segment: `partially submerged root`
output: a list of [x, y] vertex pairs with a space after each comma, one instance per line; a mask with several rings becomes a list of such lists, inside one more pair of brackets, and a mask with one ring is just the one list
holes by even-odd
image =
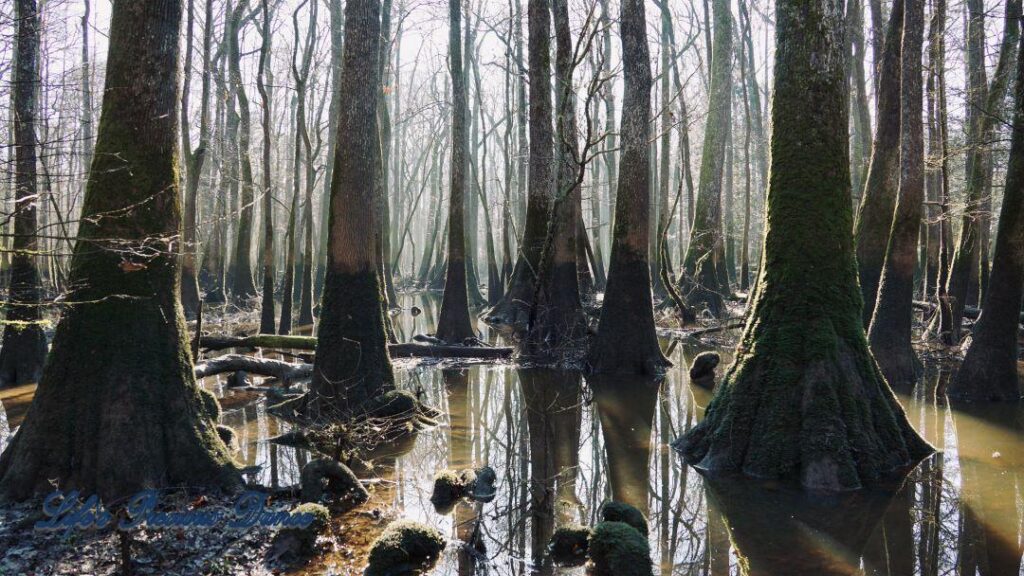
[[390, 523], [373, 544], [369, 554], [369, 563], [363, 575], [368, 576], [392, 576], [406, 574], [419, 574], [428, 572], [436, 563], [447, 542], [438, 530], [410, 520], [400, 520]]
[[[851, 490], [907, 467], [934, 451], [911, 427], [904, 412], [873, 361], [862, 336], [854, 347], [829, 329], [823, 332], [813, 360], [801, 360], [792, 356], [807, 353], [805, 349], [790, 350], [786, 339], [798, 337], [785, 330], [800, 330], [800, 339], [815, 333], [815, 326], [789, 326], [766, 333], [733, 364], [708, 407], [703, 421], [673, 444], [689, 463], [711, 472], [741, 471], [750, 476], [775, 479], [796, 478], [804, 487], [827, 490]], [[739, 350], [751, 345], [748, 334]]]
[[369, 494], [352, 471], [345, 465], [333, 460], [322, 458], [308, 462], [302, 469], [300, 477], [301, 492], [302, 500], [306, 502], [325, 503], [337, 512], [344, 512], [364, 503], [369, 499]]

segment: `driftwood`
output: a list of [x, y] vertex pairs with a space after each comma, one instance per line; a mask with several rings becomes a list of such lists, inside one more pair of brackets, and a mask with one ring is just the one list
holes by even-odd
[[[393, 358], [423, 357], [454, 358], [502, 359], [511, 358], [514, 348], [508, 347], [464, 346], [458, 345], [407, 343], [389, 344], [389, 352]], [[317, 337], [301, 336], [260, 334], [258, 335], [238, 337], [228, 336], [203, 335], [200, 339], [200, 347], [207, 350], [219, 350], [231, 348], [266, 348], [308, 350], [315, 350]], [[255, 373], [261, 373], [255, 370], [248, 370]]]
[[293, 381], [311, 377], [313, 372], [313, 365], [305, 363], [293, 363], [238, 354], [230, 354], [212, 358], [196, 364], [194, 371], [196, 379], [223, 373], [242, 371], [263, 376], [268, 376], [276, 378], [287, 384]]

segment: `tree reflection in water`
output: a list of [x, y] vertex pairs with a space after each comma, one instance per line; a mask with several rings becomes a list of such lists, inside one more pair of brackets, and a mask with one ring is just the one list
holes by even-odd
[[[425, 401], [447, 413], [443, 425], [370, 454], [377, 506], [387, 516], [402, 516], [437, 526], [454, 540], [433, 573], [440, 576], [469, 575], [583, 574], [552, 567], [543, 554], [548, 538], [556, 526], [570, 521], [593, 525], [602, 502], [616, 498], [646, 511], [649, 518], [651, 548], [657, 572], [663, 575], [780, 574], [785, 576], [847, 574], [940, 576], [950, 574], [1012, 575], [1021, 573], [1022, 509], [1024, 505], [1024, 406], [946, 406], [942, 398], [948, 369], [929, 365], [926, 379], [909, 395], [898, 395], [913, 425], [942, 452], [922, 462], [899, 487], [879, 492], [842, 495], [836, 500], [752, 482], [708, 482], [666, 446], [700, 419], [711, 394], [688, 383], [686, 368], [699, 349], [680, 344], [668, 353], [675, 365], [660, 383], [626, 378], [586, 379], [577, 372], [476, 365], [452, 366], [414, 362], [398, 363], [399, 387], [422, 392]], [[267, 443], [266, 439], [292, 429], [267, 413], [259, 395], [226, 389], [221, 379], [209, 378], [203, 385], [223, 398], [222, 422], [235, 428], [240, 446], [237, 458], [248, 466], [260, 464], [259, 481], [284, 486], [295, 482], [308, 453]], [[434, 473], [445, 468], [477, 467], [488, 464], [498, 472], [498, 495], [489, 505], [463, 503], [449, 516], [437, 515], [429, 501]], [[15, 394], [0, 395], [0, 444], [21, 423], [23, 399]], [[425, 314], [396, 316], [396, 329], [408, 339], [428, 326], [435, 311], [429, 301], [416, 300]], [[309, 573], [334, 564], [344, 567], [346, 559], [340, 555], [317, 563]]]

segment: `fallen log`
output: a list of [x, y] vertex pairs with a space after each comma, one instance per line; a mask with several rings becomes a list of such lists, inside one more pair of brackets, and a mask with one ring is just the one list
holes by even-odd
[[238, 354], [229, 354], [206, 360], [197, 364], [194, 369], [195, 377], [201, 378], [223, 373], [231, 373], [242, 371], [263, 376], [268, 376], [276, 378], [286, 384], [293, 381], [311, 377], [313, 372], [313, 365], [305, 363], [293, 363]]
[[[400, 343], [388, 345], [390, 354], [394, 358], [428, 357], [449, 358], [505, 359], [513, 355], [514, 349], [510, 347], [469, 346], [440, 344]], [[200, 339], [200, 347], [206, 350], [221, 350], [231, 348], [271, 348], [282, 349], [315, 350], [317, 338], [309, 336], [258, 334], [259, 335], [237, 337], [229, 336], [203, 335]]]
[[[915, 300], [913, 303], [913, 308], [928, 312], [934, 312], [937, 308], [936, 304], [929, 302]], [[981, 313], [980, 309], [976, 307], [966, 306], [963, 312], [963, 317], [970, 319], [978, 319]], [[1021, 324], [1024, 324], [1024, 313], [1021, 313], [1019, 320]]]

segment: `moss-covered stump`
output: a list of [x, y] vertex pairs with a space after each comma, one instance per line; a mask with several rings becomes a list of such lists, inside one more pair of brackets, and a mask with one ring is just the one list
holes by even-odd
[[623, 522], [613, 522], [605, 521], [598, 524], [591, 533], [588, 544], [588, 553], [591, 564], [588, 572], [595, 576], [653, 576], [653, 569], [648, 542], [644, 536], [633, 527]]
[[373, 544], [369, 554], [369, 562], [363, 576], [400, 576], [421, 574], [430, 570], [436, 563], [447, 543], [444, 537], [438, 530], [410, 520], [398, 520], [389, 524]]
[[603, 521], [610, 522], [621, 522], [630, 525], [645, 537], [648, 535], [648, 525], [646, 516], [640, 510], [633, 506], [622, 502], [614, 501], [608, 501], [601, 506], [601, 517]]
[[716, 372], [715, 371], [720, 362], [720, 356], [717, 352], [705, 351], [697, 355], [694, 359], [689, 369], [689, 376], [691, 384], [699, 386], [708, 389], [714, 388]]
[[302, 469], [300, 476], [300, 481], [302, 500], [306, 502], [325, 503], [337, 511], [344, 512], [364, 503], [369, 499], [369, 494], [355, 475], [348, 467], [341, 463], [327, 458], [321, 458], [308, 462]]
[[553, 535], [548, 545], [548, 552], [555, 564], [560, 566], [571, 567], [580, 566], [586, 563], [591, 529], [580, 525], [569, 525], [558, 528]]
[[430, 500], [439, 514], [447, 514], [451, 512], [457, 502], [467, 495], [468, 488], [476, 480], [471, 470], [468, 476], [465, 471], [459, 472], [452, 470], [443, 470], [436, 474]]
[[308, 558], [316, 552], [316, 543], [318, 536], [326, 530], [330, 521], [330, 514], [327, 508], [319, 504], [311, 503], [305, 503], [297, 507], [292, 511], [292, 515], [307, 515], [312, 517], [312, 521], [307, 527], [295, 527], [283, 528], [276, 533], [271, 544], [270, 553], [271, 558], [287, 563], [291, 563]]
[[795, 480], [808, 489], [852, 490], [877, 481], [887, 474], [900, 472], [934, 450], [916, 433], [869, 351], [861, 317], [862, 305], [853, 246], [850, 177], [847, 149], [848, 126], [842, 34], [835, 1], [779, 0], [776, 5], [778, 44], [772, 119], [771, 166], [762, 267], [748, 318], [735, 358], [706, 410], [704, 420], [674, 443], [689, 463], [714, 472], [738, 471], [754, 477]]

